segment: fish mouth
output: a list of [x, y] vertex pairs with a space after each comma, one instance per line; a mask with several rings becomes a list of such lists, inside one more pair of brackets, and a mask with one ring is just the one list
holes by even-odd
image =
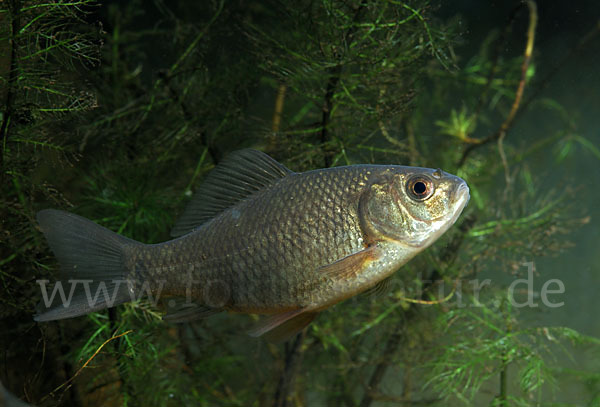
[[454, 208], [454, 212], [447, 224], [447, 226], [444, 231], [453, 225], [461, 214], [468, 203], [470, 199], [470, 190], [467, 184], [464, 180], [460, 180], [462, 181], [456, 188], [453, 195], [455, 203]]
[[458, 186], [454, 194], [456, 202], [457, 202], [455, 207], [456, 209], [454, 216], [453, 223], [454, 223], [458, 217], [462, 212], [462, 211], [466, 206], [470, 200], [470, 190], [466, 182], [462, 181]]

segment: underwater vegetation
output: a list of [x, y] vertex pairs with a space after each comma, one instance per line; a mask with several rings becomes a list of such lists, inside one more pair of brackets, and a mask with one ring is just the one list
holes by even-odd
[[[597, 77], [600, 27], [592, 4], [552, 6], [531, 1], [492, 5], [470, 2], [469, 7], [426, 1], [366, 0], [270, 1], [42, 1], [6, 0], [0, 3], [0, 380], [9, 392], [36, 406], [265, 406], [492, 405], [496, 406], [597, 405], [600, 401], [600, 328], [594, 318], [598, 303], [592, 290], [600, 283], [597, 250], [598, 135], [585, 124], [599, 110]], [[170, 231], [204, 181], [234, 151], [249, 148], [261, 151], [297, 172], [359, 164], [385, 164], [442, 169], [467, 181], [472, 198], [453, 228], [367, 295], [356, 296], [320, 313], [319, 318], [282, 345], [245, 335], [259, 317], [221, 313], [199, 321], [175, 324], [162, 319], [167, 310], [143, 299], [75, 318], [40, 323], [32, 320], [41, 299], [41, 281], [56, 281], [60, 267], [35, 216], [49, 207], [76, 214], [132, 240], [150, 244], [170, 240]]]

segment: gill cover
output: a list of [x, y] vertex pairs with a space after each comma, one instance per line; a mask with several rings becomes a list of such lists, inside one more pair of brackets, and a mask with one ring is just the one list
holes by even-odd
[[366, 245], [373, 245], [376, 241], [385, 239], [404, 240], [405, 236], [398, 232], [406, 229], [406, 220], [405, 216], [398, 206], [394, 204], [394, 199], [393, 180], [390, 173], [385, 173], [373, 180], [368, 187], [362, 194], [359, 200], [359, 212], [360, 222]]

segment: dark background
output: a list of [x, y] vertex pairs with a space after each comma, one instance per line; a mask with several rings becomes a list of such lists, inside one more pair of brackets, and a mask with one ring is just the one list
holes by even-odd
[[[425, 45], [428, 36], [419, 20], [404, 26], [397, 44], [383, 49], [391, 37], [357, 51], [344, 51], [341, 29], [330, 23], [352, 15], [358, 3], [249, 1], [205, 2], [115, 1], [82, 7], [88, 14], [49, 14], [18, 38], [18, 65], [10, 65], [10, 5], [35, 5], [13, 1], [3, 4], [0, 23], [3, 117], [13, 117], [3, 133], [0, 287], [0, 381], [17, 397], [40, 406], [147, 405], [449, 405], [467, 400], [466, 405], [596, 405], [600, 399], [598, 338], [599, 228], [600, 65], [599, 6], [594, 2], [539, 2], [532, 77], [526, 87], [523, 106], [505, 138], [513, 182], [508, 189], [495, 141], [475, 150], [462, 167], [457, 164], [468, 144], [443, 132], [437, 123], [464, 109], [471, 114], [484, 99], [472, 137], [482, 139], [494, 133], [508, 114], [518, 84], [528, 21], [527, 7], [521, 7], [513, 21], [509, 18], [519, 2], [454, 1], [426, 6], [414, 1], [410, 6], [423, 11], [441, 52], [436, 56]], [[439, 271], [451, 279], [491, 278], [492, 289], [481, 294], [485, 307], [478, 319], [451, 304], [421, 308], [402, 303], [393, 292], [382, 298], [355, 298], [326, 312], [295, 347], [250, 340], [243, 334], [250, 317], [220, 315], [203, 322], [181, 326], [162, 323], [159, 312], [142, 303], [71, 320], [39, 324], [31, 320], [40, 297], [35, 279], [55, 277], [57, 265], [34, 221], [35, 211], [50, 207], [72, 211], [148, 244], [168, 239], [170, 226], [202, 179], [228, 152], [245, 147], [262, 149], [295, 170], [369, 162], [440, 167], [465, 178], [473, 190], [471, 202], [455, 229], [398, 273], [396, 283], [411, 286], [421, 275]], [[534, 294], [550, 279], [560, 279], [565, 284], [564, 307], [508, 309], [501, 297], [513, 279], [527, 277], [522, 262], [536, 262]], [[93, 62], [61, 47], [47, 51], [45, 58], [26, 58], [44, 47], [47, 33], [89, 38]], [[272, 131], [275, 98], [283, 83], [287, 87], [280, 130]], [[514, 224], [554, 200], [561, 203], [540, 223]], [[382, 134], [379, 124], [380, 88], [388, 89], [382, 117], [396, 145]], [[323, 137], [324, 106], [332, 82], [334, 112]], [[498, 51], [496, 86], [483, 98], [485, 81]], [[399, 69], [378, 71], [378, 46]], [[311, 62], [305, 64], [262, 35], [270, 36]], [[335, 64], [343, 65], [341, 80], [353, 97], [349, 98], [336, 78]], [[198, 43], [175, 70], [173, 66], [197, 37]], [[501, 222], [494, 231], [476, 237], [488, 222]], [[459, 375], [460, 362], [482, 382]], [[360, 335], [354, 334], [385, 313], [385, 318]], [[109, 339], [87, 369], [78, 370]], [[38, 13], [21, 15], [20, 28]], [[504, 40], [497, 49], [499, 35], [511, 24]], [[134, 332], [121, 339], [110, 339], [132, 328]], [[39, 91], [39, 87], [60, 90], [63, 94]], [[77, 379], [56, 390], [75, 374]], [[318, 11], [307, 19], [310, 6]], [[310, 42], [313, 32], [321, 42]]]

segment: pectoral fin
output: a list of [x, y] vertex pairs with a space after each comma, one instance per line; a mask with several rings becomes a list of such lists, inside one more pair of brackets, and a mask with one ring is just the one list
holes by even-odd
[[389, 292], [392, 286], [392, 277], [388, 277], [362, 293], [361, 295], [368, 296], [383, 296]]
[[356, 276], [362, 269], [366, 261], [375, 260], [379, 255], [379, 249], [377, 245], [372, 245], [362, 250], [347, 256], [335, 262], [320, 268], [319, 271], [333, 278], [340, 279], [344, 279]]
[[248, 331], [249, 335], [254, 337], [263, 336], [268, 340], [274, 342], [283, 342], [298, 333], [312, 322], [318, 314], [318, 312], [305, 311], [303, 307], [302, 309], [294, 310], [269, 316], [258, 322], [253, 328]]

